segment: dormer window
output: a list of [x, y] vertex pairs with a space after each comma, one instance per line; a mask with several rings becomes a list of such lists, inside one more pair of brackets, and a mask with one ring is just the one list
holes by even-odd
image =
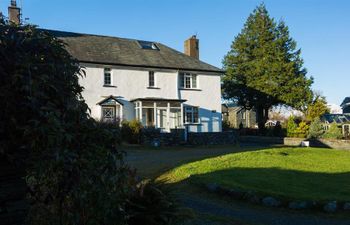
[[159, 50], [159, 49], [155, 43], [154, 42], [144, 41], [137, 41], [141, 48], [143, 49], [158, 50]]
[[111, 86], [112, 82], [110, 81], [112, 80], [111, 75], [111, 69], [109, 68], [105, 68], [104, 71], [104, 85], [109, 86]]

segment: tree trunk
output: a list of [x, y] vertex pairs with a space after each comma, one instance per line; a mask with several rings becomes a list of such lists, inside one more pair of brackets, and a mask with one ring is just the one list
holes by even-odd
[[269, 108], [265, 108], [262, 106], [258, 106], [256, 110], [257, 116], [257, 120], [259, 132], [260, 135], [264, 135], [265, 133], [265, 123], [267, 122], [268, 118], [268, 112]]

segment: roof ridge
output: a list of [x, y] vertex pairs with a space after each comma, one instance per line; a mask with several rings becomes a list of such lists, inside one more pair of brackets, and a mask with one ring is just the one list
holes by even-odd
[[57, 30], [53, 29], [39, 28], [39, 30], [47, 31], [49, 32], [66, 33], [79, 35], [84, 36], [92, 36], [101, 37], [114, 38], [127, 40], [134, 41], [143, 41], [157, 43], [157, 44], [160, 42], [155, 41], [139, 39], [132, 38], [128, 38], [116, 36], [107, 35], [95, 34], [87, 33], [75, 32], [67, 31]]

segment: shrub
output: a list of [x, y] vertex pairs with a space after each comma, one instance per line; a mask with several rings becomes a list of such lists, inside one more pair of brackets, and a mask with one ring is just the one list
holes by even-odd
[[295, 137], [303, 138], [307, 137], [309, 129], [309, 125], [307, 125], [307, 123], [303, 121], [302, 122], [301, 121], [295, 131], [294, 136]]
[[317, 117], [310, 123], [309, 133], [307, 137], [310, 138], [317, 138], [315, 139], [321, 138], [324, 133], [324, 129], [323, 128], [322, 123], [319, 117]]
[[114, 139], [117, 143], [119, 145], [121, 144], [122, 138], [121, 132], [121, 128], [119, 124], [119, 122], [112, 122], [114, 123], [109, 122], [97, 121], [97, 124], [100, 128], [109, 130], [112, 134], [114, 138]]
[[230, 130], [231, 126], [229, 121], [227, 120], [223, 120], [222, 123], [222, 130], [225, 131]]
[[290, 137], [295, 137], [296, 129], [297, 129], [297, 125], [294, 120], [294, 116], [290, 116], [288, 119], [287, 126], [287, 136]]
[[275, 126], [273, 128], [273, 136], [280, 137], [284, 136], [283, 130], [280, 122], [278, 121], [277, 121]]
[[162, 182], [158, 181], [148, 181], [139, 184], [131, 197], [128, 202], [126, 208], [127, 213], [129, 216], [128, 225], [137, 225], [141, 224], [146, 225], [167, 225], [178, 224], [194, 216], [193, 215], [192, 212], [188, 209], [180, 207], [180, 206], [176, 201], [171, 189]]
[[122, 127], [121, 129], [122, 139], [126, 141], [131, 144], [139, 144], [141, 139], [141, 130], [143, 126], [139, 120], [133, 119], [135, 120], [128, 121], [126, 120], [122, 121]]
[[331, 123], [329, 128], [324, 134], [322, 137], [324, 138], [337, 139], [341, 139], [343, 137], [342, 134], [341, 130], [338, 126], [337, 123], [333, 122], [334, 123]]
[[113, 132], [100, 126], [87, 114], [88, 108], [83, 99], [81, 93], [83, 89], [78, 82], [79, 76], [83, 76], [79, 63], [66, 51], [63, 43], [49, 34], [30, 25], [23, 26], [9, 25], [0, 20], [0, 55], [5, 56], [0, 59], [0, 102], [1, 106], [0, 115], [0, 135], [1, 139], [0, 154], [25, 167], [27, 172], [26, 179], [29, 192], [30, 206], [28, 222], [32, 224], [49, 225], [82, 224], [94, 225], [107, 224], [126, 224], [125, 202], [130, 190], [129, 179], [129, 171], [123, 160], [123, 154], [116, 147], [117, 143]]

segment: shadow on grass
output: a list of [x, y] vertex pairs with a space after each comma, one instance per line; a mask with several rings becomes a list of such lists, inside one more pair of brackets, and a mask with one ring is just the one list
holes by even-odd
[[329, 201], [333, 200], [342, 201], [350, 201], [350, 172], [342, 173], [327, 173], [307, 172], [292, 170], [285, 170], [278, 168], [234, 168], [226, 170], [222, 170], [204, 174], [194, 175], [180, 182], [187, 182], [198, 185], [217, 184], [223, 187], [244, 191], [253, 191], [262, 196], [275, 196], [287, 200], [306, 200]]
[[[137, 169], [138, 175], [144, 178], [152, 178], [156, 177], [165, 172], [171, 169], [184, 164], [192, 162], [216, 157], [228, 154], [232, 154], [236, 153], [252, 151], [259, 151], [269, 149], [271, 146], [256, 146], [242, 147], [231, 145], [224, 146], [199, 146], [194, 148], [178, 147], [168, 147], [154, 148], [152, 149], [139, 147], [137, 148], [129, 148], [123, 149], [126, 153], [126, 162], [132, 167]], [[283, 146], [272, 146], [275, 148], [286, 148]]]

